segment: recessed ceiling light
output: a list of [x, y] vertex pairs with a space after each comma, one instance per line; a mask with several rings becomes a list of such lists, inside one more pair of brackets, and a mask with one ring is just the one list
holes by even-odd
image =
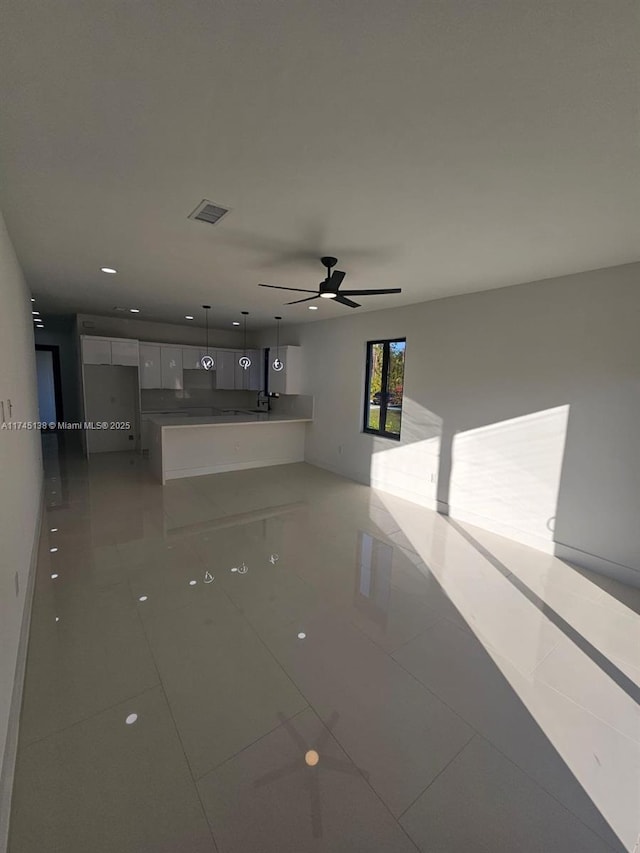
[[125, 722], [127, 725], [131, 725], [135, 723], [137, 721], [138, 717], [139, 716], [135, 713], [131, 713], [133, 714], [130, 714], [126, 717]]
[[110, 274], [116, 274], [117, 270], [113, 268], [106, 267], [102, 267], [101, 270], [103, 273]]
[[239, 321], [234, 321], [233, 320], [232, 325], [237, 326], [241, 325]]
[[333, 299], [337, 297], [337, 293], [329, 292], [325, 292], [320, 294], [321, 298], [329, 299]]
[[189, 320], [193, 320], [195, 318], [191, 315], [185, 315], [185, 319]]
[[31, 298], [31, 302], [35, 302], [35, 298]]
[[309, 310], [318, 310], [318, 307], [316, 306], [308, 306]]
[[32, 311], [32, 315], [38, 315], [41, 313], [38, 311]]
[[42, 325], [38, 325], [37, 324], [36, 329], [44, 329], [44, 326]]
[[131, 308], [129, 309], [131, 313], [140, 313], [140, 309], [136, 308]]

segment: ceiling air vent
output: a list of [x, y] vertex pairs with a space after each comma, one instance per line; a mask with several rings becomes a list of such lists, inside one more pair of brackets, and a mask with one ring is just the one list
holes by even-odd
[[188, 218], [214, 225], [218, 223], [230, 210], [205, 199], [198, 205]]

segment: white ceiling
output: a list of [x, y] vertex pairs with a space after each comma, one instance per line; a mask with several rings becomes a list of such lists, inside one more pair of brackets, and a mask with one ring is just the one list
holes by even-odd
[[[361, 311], [486, 289], [638, 260], [639, 190], [637, 117], [638, 47], [635, 1], [585, 0], [165, 0], [4, 0], [0, 43], [2, 208], [28, 280], [44, 311], [108, 313], [116, 305], [141, 307], [140, 318], [179, 322], [205, 302], [213, 304], [216, 326], [225, 325], [246, 308], [258, 324], [280, 313], [287, 320], [304, 321], [348, 314], [351, 310], [322, 299], [315, 313], [304, 305], [284, 307], [288, 294], [257, 288], [259, 282], [314, 289], [323, 276], [317, 256], [334, 253], [348, 275], [343, 288], [401, 286], [402, 295], [367, 298]], [[215, 228], [186, 218], [203, 197], [233, 209]], [[102, 264], [118, 268], [117, 277], [99, 273]]]

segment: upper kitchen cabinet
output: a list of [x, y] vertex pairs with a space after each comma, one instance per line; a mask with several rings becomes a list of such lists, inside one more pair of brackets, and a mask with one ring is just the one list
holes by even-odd
[[251, 350], [249, 354], [252, 361], [251, 367], [249, 368], [248, 385], [248, 390], [255, 391], [259, 391], [264, 389], [264, 350]]
[[138, 366], [139, 361], [138, 346], [138, 341], [131, 339], [113, 339], [95, 336], [82, 336], [82, 358], [83, 364], [103, 364], [127, 366]]
[[182, 390], [183, 386], [183, 370], [182, 347], [160, 346], [161, 375], [162, 389]]
[[[247, 350], [246, 353], [243, 351], [238, 351], [234, 353], [235, 359], [235, 390], [245, 390], [258, 391], [262, 389], [261, 372], [262, 366], [261, 351], [257, 350]], [[242, 359], [246, 357], [250, 363], [247, 367], [243, 367], [243, 363]]]
[[279, 360], [282, 365], [280, 370], [273, 369], [277, 354], [276, 348], [271, 348], [269, 354], [269, 392], [294, 395], [303, 393], [302, 382], [302, 369], [301, 348], [297, 346], [280, 347], [279, 354]]
[[162, 387], [162, 380], [160, 354], [161, 347], [157, 344], [152, 344], [140, 343], [139, 348], [139, 367], [140, 387], [143, 389], [157, 389]]
[[112, 364], [112, 359], [111, 340], [107, 338], [88, 336], [82, 336], [82, 358], [83, 364]]
[[111, 339], [111, 362], [113, 365], [134, 366], [138, 367], [139, 361], [139, 349], [137, 340], [119, 339]]
[[236, 386], [235, 370], [236, 358], [241, 354], [231, 350], [219, 350], [215, 353], [216, 363], [216, 389], [221, 390], [234, 390]]
[[183, 352], [181, 347], [169, 346], [157, 344], [139, 343], [140, 387], [144, 389], [160, 389], [181, 390], [183, 386]]
[[[182, 347], [182, 361], [184, 370], [203, 370], [200, 359], [206, 354], [206, 349], [202, 349], [197, 347]], [[215, 351], [211, 353], [215, 359]]]

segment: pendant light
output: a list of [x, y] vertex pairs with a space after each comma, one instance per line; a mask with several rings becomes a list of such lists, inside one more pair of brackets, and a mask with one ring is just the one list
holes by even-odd
[[201, 357], [200, 362], [201, 366], [206, 370], [213, 370], [215, 367], [215, 360], [209, 353], [209, 342], [208, 319], [208, 313], [211, 308], [210, 304], [202, 306], [205, 311], [206, 343], [206, 354]]
[[274, 318], [277, 322], [277, 334], [276, 357], [272, 364], [273, 370], [278, 372], [283, 370], [284, 364], [280, 358], [279, 332], [280, 326], [281, 316], [277, 316]]
[[247, 317], [249, 313], [248, 311], [241, 311], [244, 318], [244, 351], [238, 362], [239, 366], [246, 371], [251, 365], [251, 359], [247, 355], [247, 345], [246, 341], [247, 329]]

